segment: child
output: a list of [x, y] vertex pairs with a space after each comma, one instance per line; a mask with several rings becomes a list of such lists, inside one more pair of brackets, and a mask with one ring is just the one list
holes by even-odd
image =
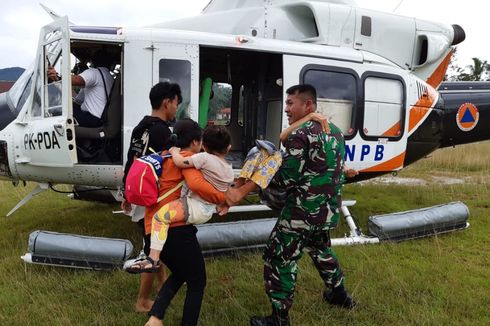
[[320, 113], [314, 112], [310, 113], [304, 117], [297, 121], [293, 123], [280, 134], [280, 140], [283, 145], [284, 145], [287, 139], [292, 132], [300, 127], [305, 123], [309, 121], [315, 121], [320, 123], [324, 132], [328, 134], [330, 134], [330, 128], [328, 119]]
[[[324, 132], [328, 134], [332, 133], [331, 132], [330, 127], [331, 122], [323, 114], [316, 112], [312, 112], [314, 113], [310, 113], [304, 117], [290, 125], [288, 128], [281, 132], [280, 137], [281, 144], [284, 145], [288, 138], [291, 133], [305, 123], [309, 121], [315, 121], [320, 123]], [[349, 168], [344, 164], [344, 173], [346, 178], [352, 178], [358, 175], [359, 171]]]
[[[189, 224], [202, 224], [208, 221], [217, 210], [216, 205], [205, 201], [186, 187], [181, 190], [181, 198], [173, 201], [165, 205], [153, 216], [151, 234], [150, 255], [144, 260], [140, 260], [126, 269], [130, 273], [153, 272], [158, 271], [160, 253], [164, 246], [167, 237], [169, 225], [174, 223]], [[227, 191], [234, 178], [234, 173], [231, 165], [224, 158], [231, 148], [231, 136], [225, 127], [212, 125], [207, 127], [204, 131], [203, 136], [203, 146], [205, 151], [194, 155], [185, 157], [180, 154], [180, 148], [172, 147], [169, 151], [176, 166], [182, 169], [193, 167], [201, 171], [205, 179], [221, 192]], [[228, 207], [220, 209], [219, 213], [222, 215], [226, 213]]]
[[[282, 163], [282, 157], [281, 152], [276, 149], [274, 144], [265, 140], [256, 140], [256, 146], [249, 151], [239, 177], [235, 183], [235, 188], [238, 188], [248, 180], [252, 181], [263, 190], [265, 190], [280, 167]], [[311, 113], [292, 124], [280, 134], [280, 140], [283, 145], [291, 133], [305, 123], [309, 121], [316, 121], [320, 123], [324, 132], [330, 133], [330, 131], [327, 118], [318, 113]]]

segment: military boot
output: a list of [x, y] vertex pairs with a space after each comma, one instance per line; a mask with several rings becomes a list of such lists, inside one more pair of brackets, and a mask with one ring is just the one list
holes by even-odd
[[290, 326], [290, 324], [287, 310], [278, 310], [274, 308], [272, 314], [268, 316], [262, 317], [255, 316], [250, 319], [250, 325], [253, 326]]
[[331, 304], [331, 305], [335, 305], [348, 309], [353, 309], [357, 304], [355, 300], [352, 297], [345, 289], [343, 285], [340, 286], [329, 291], [324, 291], [323, 296], [324, 300]]

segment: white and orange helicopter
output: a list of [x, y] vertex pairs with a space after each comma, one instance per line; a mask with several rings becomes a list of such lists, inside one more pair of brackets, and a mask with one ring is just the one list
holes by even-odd
[[[286, 96], [285, 89], [297, 83], [309, 83], [317, 88], [319, 110], [341, 128], [346, 138], [346, 161], [348, 166], [359, 171], [356, 181], [396, 172], [439, 148], [489, 139], [490, 103], [484, 89], [463, 84], [449, 84], [438, 91], [456, 45], [464, 40], [466, 34], [459, 25], [446, 25], [357, 7], [352, 0], [211, 0], [199, 16], [142, 28], [77, 26], [47, 8], [54, 21], [41, 30], [35, 62], [23, 74], [8, 93], [0, 94], [0, 180], [39, 182], [38, 186], [11, 211], [9, 215], [38, 193], [56, 184], [86, 185], [111, 189], [115, 198], [122, 183], [123, 167], [132, 129], [150, 109], [147, 98], [151, 85], [167, 80], [181, 84], [184, 100], [179, 108], [178, 117], [191, 117], [203, 127], [210, 123], [226, 125], [232, 136], [232, 151], [230, 158], [235, 168], [240, 169], [247, 151], [254, 145], [255, 139], [267, 139], [279, 146], [279, 133], [289, 124], [282, 108]], [[105, 114], [104, 127], [88, 128], [78, 126], [72, 115], [72, 88], [70, 76], [74, 67], [102, 48], [111, 58], [115, 82]], [[62, 77], [58, 82], [48, 82], [47, 65], [53, 65]], [[210, 92], [221, 95], [210, 99]], [[249, 205], [241, 210], [254, 210]]]

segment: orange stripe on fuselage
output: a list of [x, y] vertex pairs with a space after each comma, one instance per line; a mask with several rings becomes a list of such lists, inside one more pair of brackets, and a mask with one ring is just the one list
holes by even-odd
[[444, 59], [436, 69], [431, 76], [427, 79], [427, 83], [433, 87], [434, 88], [438, 88], [441, 83], [443, 80], [447, 70], [450, 63], [451, 58], [454, 52], [454, 51], [453, 47]]
[[439, 65], [433, 73], [427, 80], [427, 84], [428, 84], [434, 88], [428, 88], [428, 94], [424, 94], [410, 110], [409, 121], [409, 133], [417, 126], [420, 121], [426, 117], [437, 98], [437, 93], [434, 89], [438, 87], [442, 81], [444, 77], [450, 62], [452, 56], [454, 52], [454, 49], [451, 49], [444, 59]]
[[364, 169], [359, 172], [388, 172], [397, 170], [402, 168], [403, 166], [405, 156], [406, 152], [404, 152], [399, 155], [387, 161], [375, 166], [365, 169]]
[[413, 106], [410, 110], [409, 121], [409, 133], [413, 130], [418, 123], [424, 118], [429, 111], [430, 108], [416, 105], [417, 106]]
[[[449, 65], [452, 56], [455, 49], [451, 49], [444, 59], [428, 79], [426, 83], [432, 86], [427, 88], [427, 92], [423, 94], [418, 100], [415, 105], [410, 108], [409, 121], [409, 133], [427, 116], [438, 97], [438, 92], [434, 89], [439, 86], [443, 79]], [[406, 151], [387, 161], [375, 166], [361, 170], [359, 172], [386, 172], [395, 171], [403, 167]], [[382, 136], [389, 136], [396, 135], [397, 131], [400, 131], [401, 126], [400, 122], [398, 122], [385, 132]]]
[[418, 124], [418, 123], [426, 117], [430, 111], [438, 96], [438, 94], [430, 85], [427, 89], [427, 93], [424, 93], [414, 106], [411, 107], [409, 117], [409, 134]]
[[391, 136], [392, 137], [399, 136], [401, 132], [401, 121], [399, 121], [396, 123], [390, 128], [381, 135], [387, 137]]

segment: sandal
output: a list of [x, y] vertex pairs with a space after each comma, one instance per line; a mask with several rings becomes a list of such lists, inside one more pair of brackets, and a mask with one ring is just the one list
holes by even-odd
[[140, 258], [135, 260], [134, 263], [127, 267], [126, 270], [129, 273], [134, 274], [138, 274], [146, 272], [150, 273], [154, 273], [158, 271], [161, 265], [159, 260], [154, 261], [151, 257], [147, 256], [146, 257]]

